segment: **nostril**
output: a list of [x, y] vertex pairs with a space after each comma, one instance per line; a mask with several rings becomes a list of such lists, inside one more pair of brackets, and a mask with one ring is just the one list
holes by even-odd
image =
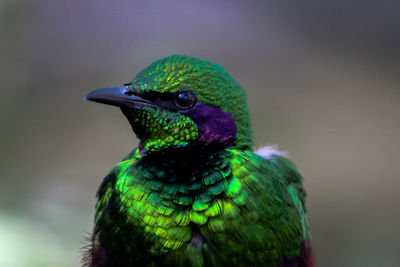
[[125, 83], [124, 87], [123, 92], [125, 95], [131, 96], [134, 95], [134, 91], [129, 90], [128, 84], [127, 86]]

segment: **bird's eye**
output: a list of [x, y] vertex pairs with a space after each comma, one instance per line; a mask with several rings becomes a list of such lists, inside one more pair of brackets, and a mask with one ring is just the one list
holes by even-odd
[[178, 91], [175, 95], [175, 106], [181, 109], [188, 109], [194, 106], [197, 101], [197, 97], [196, 96], [192, 91], [188, 90], [181, 90], [183, 91]]

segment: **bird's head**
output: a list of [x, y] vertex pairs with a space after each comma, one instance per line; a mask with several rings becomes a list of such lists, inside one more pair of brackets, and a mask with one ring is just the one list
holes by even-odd
[[232, 146], [243, 149], [251, 149], [253, 145], [250, 117], [247, 104], [246, 95], [243, 88], [219, 65], [204, 60], [182, 55], [174, 55], [154, 62], [135, 77], [133, 81], [119, 87], [100, 89], [93, 91], [86, 96], [87, 100], [118, 106], [127, 118], [140, 141], [140, 148], [143, 154], [163, 151], [167, 148], [179, 149], [183, 147], [214, 148], [220, 148]]

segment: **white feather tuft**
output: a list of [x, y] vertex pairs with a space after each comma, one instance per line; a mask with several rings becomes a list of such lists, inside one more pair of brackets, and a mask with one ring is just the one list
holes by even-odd
[[288, 157], [286, 152], [279, 151], [277, 145], [273, 145], [269, 146], [265, 146], [255, 151], [254, 153], [268, 160], [272, 160], [272, 157], [275, 156]]

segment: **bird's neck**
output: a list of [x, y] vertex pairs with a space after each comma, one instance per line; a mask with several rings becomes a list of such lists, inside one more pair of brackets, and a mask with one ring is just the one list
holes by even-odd
[[198, 171], [201, 172], [207, 172], [223, 162], [229, 152], [225, 148], [208, 150], [209, 149], [197, 149], [192, 148], [188, 149], [173, 150], [162, 153], [153, 153], [143, 156], [140, 161], [140, 165], [147, 169], [158, 170], [155, 172], [165, 173], [166, 175], [170, 175], [174, 177], [184, 177]]

